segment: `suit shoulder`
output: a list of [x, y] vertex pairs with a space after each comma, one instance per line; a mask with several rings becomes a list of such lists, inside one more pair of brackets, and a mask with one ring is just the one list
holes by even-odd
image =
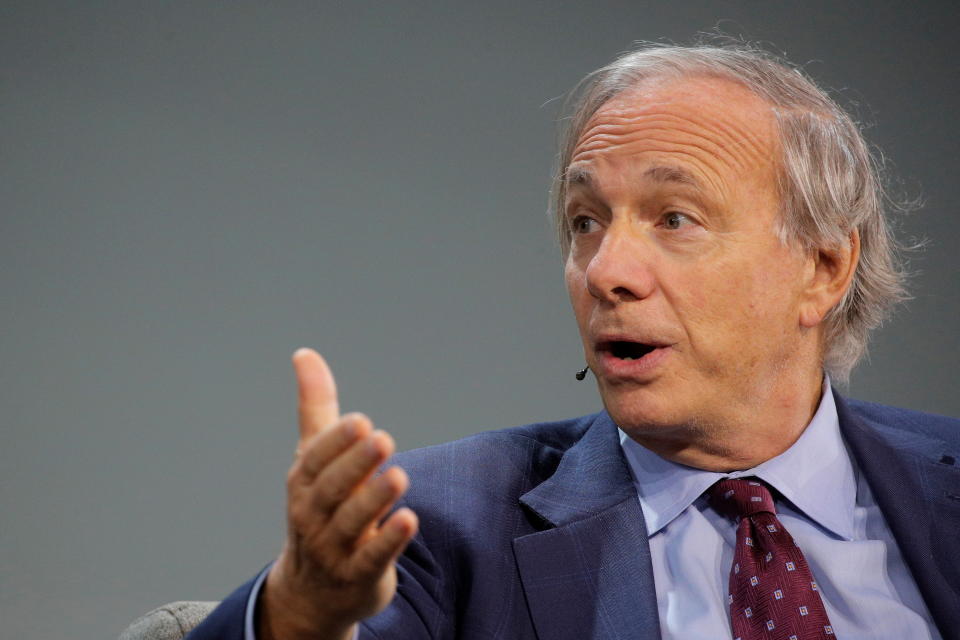
[[446, 443], [407, 451], [397, 454], [393, 461], [401, 466], [421, 483], [430, 481], [443, 482], [470, 483], [492, 488], [505, 489], [507, 484], [520, 485], [512, 488], [516, 491], [524, 491], [552, 474], [564, 453], [579, 440], [600, 414], [592, 414], [583, 417], [487, 431]]
[[960, 419], [946, 416], [863, 401], [847, 398], [845, 401], [853, 413], [862, 419], [874, 425], [878, 425], [890, 429], [899, 429], [938, 439], [956, 446], [960, 444]]

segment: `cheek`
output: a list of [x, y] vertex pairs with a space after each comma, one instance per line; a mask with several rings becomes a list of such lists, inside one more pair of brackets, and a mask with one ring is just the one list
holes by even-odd
[[697, 274], [684, 283], [677, 282], [675, 289], [689, 321], [705, 327], [717, 327], [741, 320], [745, 314], [751, 316], [755, 315], [755, 303], [757, 285], [741, 272], [731, 269], [725, 269], [720, 266], [715, 266], [705, 272]]
[[751, 269], [748, 265], [715, 263], [682, 282], [676, 282], [677, 307], [695, 350], [705, 355], [712, 353], [707, 359], [729, 357], [733, 352], [745, 355], [756, 349], [762, 349], [773, 332], [779, 336], [784, 323], [785, 300], [781, 282], [771, 271]]
[[585, 325], [589, 311], [590, 299], [591, 297], [586, 289], [585, 282], [582, 272], [568, 260], [564, 270], [564, 278], [567, 291], [578, 326], [582, 329]]
[[582, 288], [582, 278], [578, 278], [577, 271], [569, 259], [566, 262], [564, 269], [564, 281], [570, 300], [576, 310], [577, 304], [578, 290]]
[[707, 359], [735, 359], [740, 369], [753, 367], [770, 359], [770, 353], [781, 351], [786, 344], [792, 344], [791, 336], [798, 325], [795, 289], [796, 285], [795, 276], [788, 268], [789, 260], [785, 258], [780, 264], [769, 262], [766, 269], [736, 268], [730, 269], [718, 268], [704, 285], [693, 289], [692, 300], [704, 310], [695, 320], [699, 346], [713, 355]]

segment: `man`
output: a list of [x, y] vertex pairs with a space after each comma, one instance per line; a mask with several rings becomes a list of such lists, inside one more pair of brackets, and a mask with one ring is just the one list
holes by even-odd
[[565, 259], [565, 277], [589, 367], [596, 378], [606, 411], [584, 418], [483, 434], [439, 447], [399, 454], [382, 474], [375, 473], [393, 454], [392, 440], [361, 414], [339, 415], [333, 376], [317, 353], [304, 349], [293, 355], [300, 391], [300, 444], [288, 477], [288, 540], [277, 562], [221, 604], [189, 638], [541, 638], [960, 638], [960, 468], [960, 421], [842, 399], [832, 391], [831, 380], [844, 380], [864, 350], [868, 333], [903, 294], [870, 153], [852, 120], [804, 76], [762, 53], [744, 48], [650, 47], [626, 55], [587, 78], [561, 152], [556, 188], [556, 213]]

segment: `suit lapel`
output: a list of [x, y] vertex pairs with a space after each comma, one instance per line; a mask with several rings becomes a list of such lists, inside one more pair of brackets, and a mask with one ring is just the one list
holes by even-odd
[[[583, 639], [659, 640], [660, 634], [655, 590], [646, 529], [627, 463], [620, 447], [617, 430], [607, 414], [601, 412], [582, 438], [565, 453], [554, 475], [521, 497], [521, 503], [543, 523], [544, 530], [514, 539], [513, 550], [537, 635], [544, 640]], [[948, 638], [960, 625], [960, 554], [956, 541], [960, 525], [960, 468], [942, 460], [960, 460], [960, 451], [950, 451], [945, 443], [914, 431], [859, 418], [839, 395], [835, 394], [841, 431], [869, 485], [941, 634]]]
[[842, 432], [894, 536], [933, 618], [944, 637], [949, 637], [960, 625], [960, 552], [956, 544], [960, 523], [960, 468], [939, 461], [957, 459], [957, 451], [948, 451], [945, 443], [918, 433], [871, 421], [869, 425], [857, 416], [840, 397], [835, 398]]
[[565, 453], [555, 473], [521, 498], [521, 503], [543, 522], [545, 530], [516, 538], [513, 545], [523, 587], [538, 636], [545, 640], [579, 639], [612, 640], [622, 639], [659, 640], [660, 634], [652, 568], [645, 524], [628, 466], [620, 447], [617, 429], [606, 413], [601, 413], [581, 439]]

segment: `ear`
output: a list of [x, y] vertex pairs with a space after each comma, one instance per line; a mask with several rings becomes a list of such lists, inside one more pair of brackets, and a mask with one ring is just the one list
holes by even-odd
[[804, 298], [800, 308], [800, 325], [805, 328], [812, 328], [821, 323], [829, 311], [838, 304], [848, 289], [853, 278], [859, 260], [860, 246], [859, 232], [855, 229], [850, 232], [848, 245], [833, 249], [816, 249], [810, 257], [810, 277], [804, 292]]

